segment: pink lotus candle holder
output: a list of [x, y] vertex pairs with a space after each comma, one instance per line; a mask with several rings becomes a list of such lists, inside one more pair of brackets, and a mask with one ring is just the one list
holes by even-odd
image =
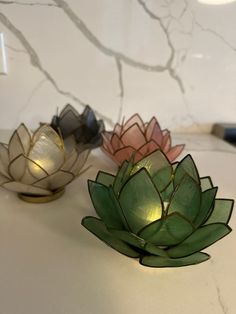
[[105, 131], [103, 134], [103, 151], [107, 154], [120, 166], [125, 160], [129, 160], [134, 155], [134, 162], [137, 162], [159, 148], [167, 157], [172, 162], [179, 156], [185, 145], [180, 145], [172, 146], [170, 132], [168, 129], [161, 130], [160, 126], [156, 118], [154, 117], [146, 124], [138, 114], [134, 114], [125, 122], [121, 124], [117, 123], [112, 132]]

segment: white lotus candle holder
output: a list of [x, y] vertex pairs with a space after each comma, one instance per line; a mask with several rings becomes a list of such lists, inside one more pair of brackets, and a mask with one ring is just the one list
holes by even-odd
[[53, 128], [46, 124], [41, 125], [32, 135], [25, 125], [21, 124], [13, 133], [11, 137], [8, 145], [0, 143], [0, 185], [5, 188], [12, 191], [17, 192], [20, 198], [26, 201], [39, 203], [51, 201], [61, 196], [64, 192], [65, 186], [78, 177], [87, 159], [89, 150], [79, 153], [72, 139], [64, 141], [58, 133]]

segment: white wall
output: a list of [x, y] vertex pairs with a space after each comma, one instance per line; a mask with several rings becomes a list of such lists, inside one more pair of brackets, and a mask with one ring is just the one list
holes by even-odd
[[23, 120], [29, 127], [36, 127], [39, 121], [49, 121], [57, 106], [61, 109], [68, 101], [82, 111], [82, 104], [88, 103], [106, 117], [106, 121], [115, 121], [121, 116], [128, 116], [138, 110], [146, 120], [153, 115], [157, 116], [163, 128], [167, 127], [173, 130], [191, 130], [202, 131], [209, 130], [209, 126], [216, 121], [236, 121], [236, 3], [215, 6], [201, 4], [194, 0], [66, 0], [26, 0], [10, 1], [0, 1], [0, 32], [4, 33], [8, 66], [8, 75], [0, 75], [0, 128], [14, 128]]

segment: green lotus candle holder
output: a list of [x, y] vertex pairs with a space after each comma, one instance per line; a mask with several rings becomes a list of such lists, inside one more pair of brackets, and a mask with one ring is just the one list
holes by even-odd
[[135, 164], [131, 161], [125, 161], [119, 169], [116, 176], [105, 172], [99, 171], [95, 181], [88, 181], [89, 192], [95, 209], [99, 217], [85, 217], [82, 221], [82, 225], [104, 242], [119, 252], [130, 257], [137, 258], [142, 265], [153, 267], [174, 267], [191, 265], [203, 262], [211, 258], [208, 254], [201, 251], [230, 233], [231, 229], [228, 225], [233, 207], [234, 201], [230, 199], [216, 199], [217, 187], [213, 186], [210, 176], [200, 178], [195, 164], [191, 156], [187, 155], [182, 161], [171, 164], [162, 152], [158, 150]]

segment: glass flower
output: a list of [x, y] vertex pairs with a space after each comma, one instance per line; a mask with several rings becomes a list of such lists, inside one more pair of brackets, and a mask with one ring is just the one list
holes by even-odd
[[84, 110], [82, 114], [79, 114], [74, 107], [69, 104], [67, 104], [60, 113], [59, 116], [55, 115], [52, 119], [51, 125], [55, 130], [61, 134], [64, 139], [72, 135], [74, 136], [76, 141], [79, 145], [79, 150], [92, 149], [98, 147], [102, 145], [102, 136], [101, 134], [104, 130], [104, 124], [102, 120], [97, 120], [94, 111], [87, 105]]
[[207, 254], [201, 251], [228, 234], [232, 230], [228, 225], [233, 206], [233, 199], [216, 199], [217, 187], [213, 186], [210, 176], [200, 178], [192, 157], [188, 155], [180, 162], [171, 164], [162, 152], [158, 150], [135, 164], [131, 161], [123, 163], [116, 176], [100, 171], [97, 176], [95, 181], [88, 181], [89, 192], [98, 217], [85, 217], [82, 221], [82, 225], [104, 242], [119, 252], [130, 257], [138, 258], [142, 265], [154, 267], [173, 267], [202, 263], [211, 257]]
[[103, 132], [103, 150], [120, 166], [125, 160], [129, 160], [135, 153], [134, 161], [136, 162], [140, 160], [152, 152], [158, 149], [162, 150], [170, 161], [174, 160], [179, 156], [183, 149], [184, 145], [171, 146], [171, 139], [170, 132], [166, 129], [162, 131], [155, 117], [154, 117], [146, 124], [137, 113], [129, 119], [121, 125], [117, 123], [114, 128], [112, 132]]
[[42, 202], [51, 200], [61, 195], [64, 187], [79, 175], [81, 169], [85, 163], [88, 155], [88, 151], [79, 154], [77, 150], [71, 145], [72, 141], [64, 142], [62, 139], [49, 125], [43, 125], [34, 132], [32, 136], [23, 123], [14, 132], [8, 145], [0, 143], [0, 174], [1, 186], [9, 190], [19, 193], [22, 198], [29, 201]]

